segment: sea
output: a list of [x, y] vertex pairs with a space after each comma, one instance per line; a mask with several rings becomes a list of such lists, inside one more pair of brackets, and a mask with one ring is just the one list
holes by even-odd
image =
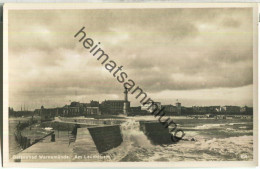
[[175, 144], [159, 145], [153, 145], [151, 142], [143, 132], [139, 130], [139, 120], [154, 120], [156, 117], [148, 116], [131, 117], [124, 123], [121, 126], [124, 141], [122, 145], [105, 154], [110, 154], [112, 161], [122, 161], [126, 162], [129, 161], [134, 162], [138, 161], [142, 162], [157, 161], [231, 161], [253, 161], [253, 119], [215, 119], [211, 118], [197, 119], [186, 117], [169, 117], [178, 125], [177, 128], [183, 130], [185, 134], [182, 140]]
[[[183, 116], [173, 116], [169, 117], [177, 124], [177, 129], [181, 129], [184, 131], [185, 135], [182, 140], [175, 144], [154, 145], [140, 129], [139, 121], [154, 121], [157, 119], [152, 116], [135, 116], [131, 117], [127, 117], [121, 125], [121, 132], [123, 137], [123, 141], [120, 146], [103, 153], [101, 155], [110, 157], [109, 161], [120, 162], [153, 162], [160, 161], [164, 162], [171, 161], [169, 162], [186, 161], [253, 161], [253, 118], [233, 118], [225, 119], [203, 118], [197, 118], [199, 119]], [[12, 127], [20, 120], [27, 120], [25, 119], [18, 119], [14, 118], [9, 120], [9, 141], [10, 157], [22, 150], [21, 149], [14, 139], [13, 131]]]

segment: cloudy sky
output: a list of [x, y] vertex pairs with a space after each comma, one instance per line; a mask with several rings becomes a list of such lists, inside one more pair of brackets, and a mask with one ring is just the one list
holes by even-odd
[[[9, 98], [10, 106], [19, 109], [24, 104], [30, 109], [38, 108], [42, 105], [49, 107], [63, 106], [71, 101], [89, 102], [90, 100], [123, 99], [123, 87], [82, 45], [74, 36], [84, 25], [88, 37], [92, 38], [95, 43], [101, 42], [101, 47], [118, 66], [123, 65], [123, 70], [155, 101], [160, 101], [165, 104], [174, 104], [177, 98], [184, 106], [201, 105], [247, 105], [252, 106], [253, 72], [253, 51], [252, 12], [251, 8], [199, 9], [178, 9], [155, 9], [73, 10], [21, 10], [9, 11]], [[131, 105], [138, 105], [138, 100], [130, 96]]]

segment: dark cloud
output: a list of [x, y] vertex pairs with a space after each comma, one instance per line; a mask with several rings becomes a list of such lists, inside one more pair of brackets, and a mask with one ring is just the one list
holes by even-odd
[[18, 103], [20, 98], [24, 97], [27, 101], [33, 99], [38, 104], [42, 98], [53, 100], [60, 105], [66, 99], [74, 96], [75, 92], [86, 99], [94, 99], [93, 96], [100, 98], [104, 96], [119, 97], [122, 86], [111, 75], [73, 36], [84, 25], [87, 36], [93, 38], [95, 43], [100, 42], [102, 47], [118, 65], [124, 65], [123, 70], [140, 86], [148, 92], [157, 93], [167, 90], [171, 91], [182, 90], [186, 91], [193, 90], [227, 88], [237, 88], [252, 85], [253, 81], [253, 55], [252, 8], [246, 8], [176, 9], [146, 9], [80, 10], [19, 10], [9, 11], [9, 70], [10, 92], [10, 102], [14, 104]]

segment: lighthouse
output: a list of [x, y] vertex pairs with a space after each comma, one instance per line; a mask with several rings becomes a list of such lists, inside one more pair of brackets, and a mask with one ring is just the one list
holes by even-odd
[[176, 105], [178, 115], [181, 115], [181, 104], [178, 100], [177, 98]]
[[128, 91], [126, 87], [125, 86], [124, 94], [125, 98], [124, 96], [124, 101], [123, 112], [126, 116], [129, 111], [130, 106], [130, 102], [128, 100]]

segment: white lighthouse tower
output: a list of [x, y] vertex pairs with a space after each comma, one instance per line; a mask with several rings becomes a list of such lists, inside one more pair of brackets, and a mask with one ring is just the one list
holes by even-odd
[[128, 91], [126, 87], [125, 86], [124, 94], [125, 98], [124, 96], [124, 101], [123, 112], [126, 116], [129, 111], [130, 107], [130, 102], [128, 100]]
[[176, 102], [177, 114], [180, 115], [181, 115], [181, 104], [178, 100], [178, 98]]

